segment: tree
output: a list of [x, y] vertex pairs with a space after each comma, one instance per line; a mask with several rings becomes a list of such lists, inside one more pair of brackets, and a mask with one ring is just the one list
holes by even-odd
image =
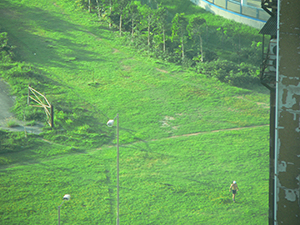
[[178, 38], [181, 44], [181, 45], [178, 46], [181, 48], [181, 55], [182, 61], [184, 60], [185, 56], [185, 51], [184, 46], [185, 36], [186, 32], [187, 20], [184, 13], [176, 13], [176, 14], [172, 20], [172, 35], [171, 40], [172, 42]]
[[99, 0], [96, 0], [97, 6], [97, 13], [99, 20], [101, 17], [101, 11], [99, 3]]
[[159, 34], [156, 36], [158, 40], [162, 43], [163, 47], [163, 52], [167, 51], [166, 50], [166, 32], [168, 23], [167, 22], [167, 9], [160, 4], [159, 3], [158, 8], [155, 13], [156, 26], [155, 31]]
[[194, 17], [189, 20], [189, 23], [187, 27], [188, 34], [190, 39], [194, 38], [193, 37], [193, 36], [197, 36], [199, 38], [199, 42], [200, 54], [198, 54], [202, 57], [200, 59], [202, 63], [203, 61], [203, 45], [201, 31], [202, 30], [201, 27], [203, 24], [206, 24], [206, 20], [198, 16], [199, 17]]
[[97, 10], [97, 14], [99, 19], [103, 19], [108, 21], [110, 28], [112, 25], [111, 18], [112, 12], [113, 0], [95, 0], [96, 5], [95, 5]]
[[122, 24], [124, 12], [124, 10], [126, 7], [131, 1], [132, 0], [119, 0], [115, 2], [112, 6], [113, 10], [112, 11], [116, 13], [117, 15], [118, 13], [119, 19], [119, 32], [121, 37], [122, 33]]
[[140, 14], [139, 9], [141, 6], [141, 5], [140, 1], [131, 1], [127, 6], [125, 10], [125, 16], [127, 16], [129, 23], [129, 25], [131, 29], [131, 33], [132, 41], [133, 41], [134, 34], [136, 29], [139, 22], [139, 20]]
[[147, 29], [147, 43], [148, 47], [150, 47], [151, 39], [151, 33], [152, 25], [153, 25], [155, 21], [152, 9], [147, 5], [144, 5], [140, 7], [139, 10], [142, 16], [141, 25], [142, 23], [142, 30], [145, 29]]

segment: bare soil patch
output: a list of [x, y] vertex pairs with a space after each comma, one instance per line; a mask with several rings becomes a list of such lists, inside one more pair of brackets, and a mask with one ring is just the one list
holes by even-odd
[[[15, 97], [11, 95], [9, 89], [9, 85], [4, 81], [0, 78], [0, 129], [16, 132], [26, 131], [27, 133], [31, 133], [38, 134], [42, 132], [41, 128], [44, 126], [40, 123], [33, 126], [26, 126], [26, 123], [15, 118], [15, 116], [11, 111], [11, 110], [14, 105], [15, 101]], [[14, 126], [10, 127], [11, 124], [14, 124]]]

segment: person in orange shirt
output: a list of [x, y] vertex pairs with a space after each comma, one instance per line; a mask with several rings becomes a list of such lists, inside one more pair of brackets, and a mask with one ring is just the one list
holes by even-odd
[[232, 196], [233, 202], [235, 202], [235, 196], [238, 190], [239, 190], [237, 185], [236, 181], [232, 181], [234, 182], [230, 185], [229, 193], [231, 190], [233, 195]]

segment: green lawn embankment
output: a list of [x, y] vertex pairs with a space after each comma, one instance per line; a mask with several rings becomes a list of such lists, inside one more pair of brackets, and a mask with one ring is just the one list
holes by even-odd
[[[16, 112], [21, 118], [25, 112], [27, 119], [38, 114], [41, 121], [43, 114], [26, 106], [27, 83], [45, 94], [55, 106], [55, 130], [45, 129], [43, 134], [35, 139], [35, 146], [31, 141], [20, 151], [1, 154], [1, 191], [0, 206], [1, 224], [52, 224], [57, 222], [57, 208], [64, 194], [69, 193], [72, 197], [71, 201], [64, 204], [61, 210], [61, 219], [63, 224], [115, 224], [116, 208], [116, 151], [112, 143], [115, 143], [115, 129], [106, 127], [106, 121], [120, 114], [120, 216], [122, 224], [234, 224], [267, 224], [268, 152], [268, 126], [254, 127], [268, 124], [268, 95], [262, 87], [251, 90], [234, 87], [166, 62], [144, 57], [142, 53], [124, 45], [122, 39], [94, 16], [78, 10], [68, 1], [5, 0], [0, 3], [1, 13], [0, 21], [1, 29], [7, 31], [10, 39], [17, 48], [17, 54], [23, 65], [22, 69], [14, 71], [7, 65], [2, 65], [2, 76], [10, 82], [17, 99]], [[237, 180], [240, 190], [236, 204], [232, 204], [228, 189], [232, 180]], [[184, 135], [202, 132], [192, 137]], [[227, 130], [232, 128], [244, 128], [240, 130]], [[22, 135], [18, 135], [18, 141], [22, 140]]]

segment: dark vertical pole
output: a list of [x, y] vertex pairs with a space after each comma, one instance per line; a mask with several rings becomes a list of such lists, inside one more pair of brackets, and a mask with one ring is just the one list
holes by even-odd
[[60, 209], [61, 205], [59, 206], [58, 207], [58, 225], [60, 225]]
[[240, 14], [242, 14], [242, 4], [240, 2]]
[[274, 170], [275, 144], [275, 109], [276, 111], [275, 104], [276, 94], [274, 89], [270, 89], [270, 124], [269, 131], [270, 135], [269, 146], [269, 225], [273, 225], [274, 223], [274, 176], [275, 172]]
[[264, 42], [265, 38], [263, 33], [262, 46], [262, 63], [264, 60]]
[[60, 209], [63, 204], [64, 204], [65, 200], [61, 203], [62, 204], [58, 206], [58, 225], [60, 225]]
[[50, 123], [52, 128], [54, 127], [54, 106], [52, 105], [50, 105], [50, 121], [51, 119]]
[[116, 224], [119, 225], [119, 114], [117, 114], [117, 217]]

